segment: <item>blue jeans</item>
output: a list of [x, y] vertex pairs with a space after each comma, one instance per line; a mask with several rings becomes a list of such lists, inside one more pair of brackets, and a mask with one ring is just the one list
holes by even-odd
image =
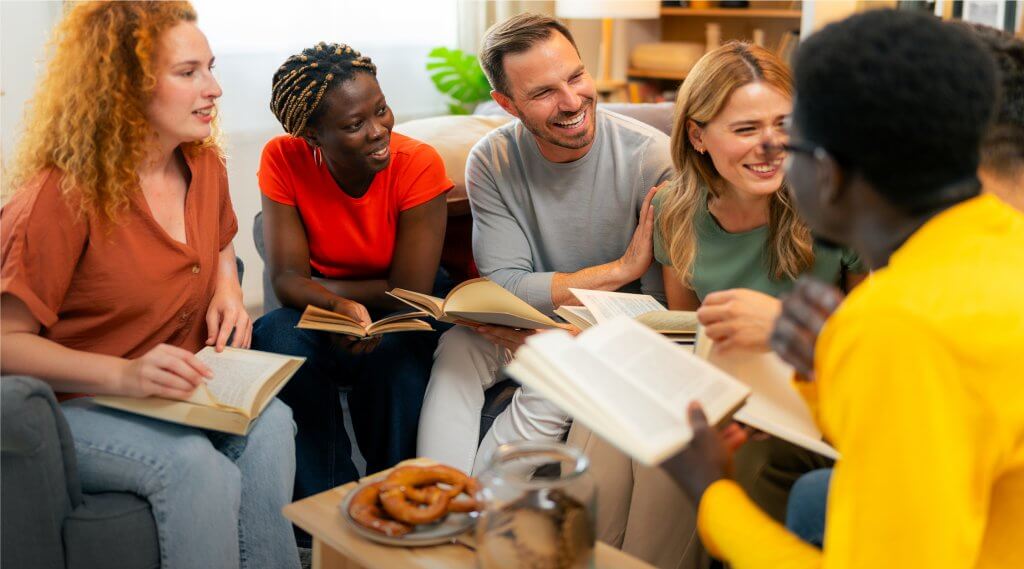
[[352, 449], [344, 424], [338, 390], [339, 386], [351, 386], [348, 398], [355, 438], [366, 461], [368, 472], [377, 472], [415, 455], [417, 430], [421, 408], [439, 332], [407, 332], [386, 334], [372, 353], [354, 355], [331, 345], [329, 333], [295, 328], [302, 313], [290, 308], [279, 308], [261, 317], [254, 325], [253, 348], [308, 358], [278, 396], [292, 408], [298, 428], [296, 441], [297, 465], [294, 499], [300, 499], [357, 479], [358, 474], [351, 457]]
[[831, 467], [812, 471], [800, 477], [792, 487], [787, 508], [786, 525], [789, 530], [805, 541], [820, 548], [823, 546], [826, 521], [827, 501], [832, 471]]
[[87, 493], [132, 492], [149, 501], [156, 522], [162, 569], [206, 567], [229, 568], [299, 568], [298, 554], [290, 523], [280, 512], [289, 501], [294, 472], [294, 426], [289, 408], [276, 399], [268, 406], [245, 438], [160, 421], [97, 406], [87, 397], [64, 402], [62, 408], [73, 435], [82, 489]]

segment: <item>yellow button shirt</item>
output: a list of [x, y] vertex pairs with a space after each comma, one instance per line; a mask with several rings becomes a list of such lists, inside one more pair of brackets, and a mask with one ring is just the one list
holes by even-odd
[[701, 501], [698, 522], [701, 536], [710, 551], [737, 569], [808, 567], [851, 568], [1024, 568], [1024, 216], [994, 198], [982, 195], [947, 210], [927, 222], [891, 257], [889, 265], [858, 286], [826, 325], [817, 345], [818, 416], [823, 432], [842, 455], [831, 479], [824, 552], [804, 543], [757, 509], [733, 481], [720, 481], [710, 487]]

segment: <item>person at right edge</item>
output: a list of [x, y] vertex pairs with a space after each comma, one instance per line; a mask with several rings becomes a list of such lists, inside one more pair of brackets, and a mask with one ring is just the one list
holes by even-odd
[[698, 506], [698, 532], [709, 551], [737, 569], [760, 567], [1024, 567], [1024, 405], [1018, 351], [1024, 344], [1024, 216], [994, 196], [980, 195], [979, 148], [995, 109], [996, 73], [992, 59], [970, 34], [922, 14], [877, 9], [828, 26], [801, 45], [795, 67], [797, 96], [790, 142], [771, 149], [787, 153], [787, 172], [798, 210], [818, 237], [852, 247], [874, 272], [829, 318], [816, 345], [813, 384], [818, 393], [817, 418], [823, 432], [841, 454], [832, 477], [823, 549], [808, 544], [762, 513], [727, 475], [728, 453], [697, 404], [687, 410], [695, 433], [693, 443], [662, 466]]
[[[995, 60], [999, 71], [1000, 102], [994, 123], [990, 125], [981, 145], [981, 160], [978, 171], [983, 191], [995, 195], [1024, 213], [1024, 41], [1007, 32], [979, 24], [955, 21], [948, 23], [967, 30], [987, 48]], [[803, 279], [785, 301], [783, 310], [776, 322], [772, 340], [773, 348], [807, 378], [813, 378], [813, 358], [815, 342], [826, 320], [836, 309], [844, 296], [838, 288], [813, 279]], [[787, 527], [803, 539], [821, 547], [823, 541], [828, 490], [832, 469], [820, 468], [801, 476], [791, 488], [785, 517]], [[815, 405], [812, 383], [802, 382], [797, 384], [810, 396], [809, 403]]]

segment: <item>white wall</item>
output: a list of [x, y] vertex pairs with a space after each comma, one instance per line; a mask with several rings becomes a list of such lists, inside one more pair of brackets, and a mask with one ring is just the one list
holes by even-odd
[[22, 121], [24, 106], [32, 94], [38, 69], [42, 66], [45, 51], [44, 47], [53, 24], [60, 20], [61, 2], [31, 2], [0, 2], [0, 92], [0, 129], [2, 133], [2, 157], [5, 171], [14, 152]]
[[[217, 60], [216, 73], [224, 91], [220, 106], [232, 199], [240, 225], [234, 247], [246, 266], [243, 288], [246, 304], [254, 309], [262, 305], [262, 265], [252, 241], [252, 220], [261, 207], [256, 177], [261, 149], [268, 139], [283, 132], [269, 109], [271, 78], [275, 70], [290, 55], [319, 41], [349, 42], [378, 64], [378, 78], [399, 122], [446, 112], [445, 100], [435, 89], [425, 72], [426, 53], [435, 45], [455, 46], [454, 4], [449, 0], [376, 0], [376, 11], [361, 4], [358, 21], [338, 21], [336, 26], [308, 19], [308, 14], [335, 14], [343, 0], [290, 0], [304, 9], [288, 11], [303, 18], [280, 19], [281, 2], [230, 2], [226, 0], [197, 0], [195, 4]], [[22, 114], [35, 86], [36, 76], [43, 66], [45, 41], [63, 13], [60, 1], [0, 2], [0, 60], [2, 64], [2, 148], [5, 168], [17, 145]], [[242, 7], [248, 11], [246, 21], [263, 27], [259, 33], [233, 34], [230, 26], [246, 25], [237, 18]], [[415, 33], [396, 32], [386, 24], [395, 22], [398, 13], [406, 20], [415, 20]], [[213, 2], [231, 4], [214, 6]]]

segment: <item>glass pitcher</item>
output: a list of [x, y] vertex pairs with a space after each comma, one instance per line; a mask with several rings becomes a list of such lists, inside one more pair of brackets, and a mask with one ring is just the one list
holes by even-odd
[[589, 461], [580, 450], [555, 441], [523, 441], [499, 446], [493, 454], [484, 473], [480, 475], [483, 510], [476, 527], [476, 543], [479, 569], [499, 569], [527, 567], [558, 569], [584, 569], [594, 567], [594, 545], [595, 487], [588, 471]]

